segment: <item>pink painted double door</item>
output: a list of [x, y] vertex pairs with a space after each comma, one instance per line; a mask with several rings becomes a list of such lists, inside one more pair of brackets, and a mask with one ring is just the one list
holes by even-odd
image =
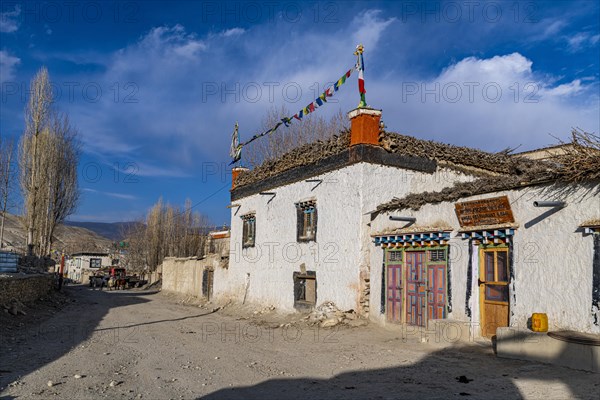
[[437, 261], [433, 256], [441, 254], [423, 250], [425, 251], [409, 251], [403, 252], [404, 261], [390, 262], [390, 257], [387, 258], [386, 287], [386, 298], [387, 302], [386, 312], [388, 321], [397, 322], [404, 322], [411, 325], [424, 326], [426, 320], [446, 318], [447, 284], [447, 265], [445, 259], [445, 251], [443, 260]]

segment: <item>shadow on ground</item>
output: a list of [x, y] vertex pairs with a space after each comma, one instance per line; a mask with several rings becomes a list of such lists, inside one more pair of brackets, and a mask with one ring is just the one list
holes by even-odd
[[[2, 344], [0, 364], [0, 388], [4, 388], [10, 383], [54, 361], [80, 345], [85, 345], [85, 341], [90, 341], [106, 339], [106, 332], [100, 332], [97, 327], [100, 322], [111, 309], [150, 301], [143, 296], [151, 295], [157, 292], [109, 292], [91, 289], [85, 286], [78, 286], [63, 287], [65, 294], [76, 302], [72, 302], [52, 316], [45, 316], [39, 321], [30, 321], [21, 328], [0, 338]], [[4, 315], [0, 317], [0, 323], [7, 318], [16, 318]], [[127, 331], [120, 330], [117, 334], [126, 335]], [[19, 321], [9, 321], [13, 323]]]
[[[444, 349], [430, 354], [418, 362], [397, 367], [354, 371], [338, 374], [329, 379], [270, 379], [252, 386], [223, 389], [199, 398], [208, 400], [255, 399], [361, 399], [437, 399], [460, 398], [491, 399], [519, 399], [525, 397], [538, 399], [547, 398], [560, 398], [564, 396], [542, 396], [552, 390], [548, 385], [567, 386], [575, 399], [597, 399], [596, 395], [600, 390], [600, 383], [596, 374], [577, 371], [589, 385], [581, 385], [581, 379], [575, 383], [566, 376], [560, 376], [561, 371], [569, 374], [569, 369], [521, 361], [510, 360], [510, 364], [490, 353], [483, 357], [481, 351], [469, 346]], [[517, 384], [519, 379], [540, 381], [543, 386], [538, 393], [531, 392], [522, 393]], [[482, 358], [486, 364], [484, 368], [480, 367]]]

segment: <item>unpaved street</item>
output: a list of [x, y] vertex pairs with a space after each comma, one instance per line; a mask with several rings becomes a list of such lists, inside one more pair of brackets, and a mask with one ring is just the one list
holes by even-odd
[[251, 314], [246, 319], [232, 307], [214, 313], [211, 306], [202, 307], [179, 304], [163, 293], [117, 291], [113, 292], [94, 291], [82, 286], [66, 288], [69, 303], [63, 309], [35, 324], [26, 324], [23, 331], [2, 338], [1, 385], [3, 398], [116, 399], [191, 399], [198, 398], [221, 399], [327, 399], [460, 398], [597, 399], [600, 388], [598, 375], [558, 367], [496, 358], [489, 347], [481, 344], [446, 347], [433, 343], [421, 343], [417, 335], [403, 339], [400, 330], [389, 330], [372, 326], [353, 328], [316, 329], [307, 325], [279, 327], [276, 315]]

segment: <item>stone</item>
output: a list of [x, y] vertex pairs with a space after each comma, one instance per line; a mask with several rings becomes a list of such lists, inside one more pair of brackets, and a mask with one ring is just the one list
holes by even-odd
[[321, 327], [326, 328], [332, 327], [337, 325], [339, 322], [340, 321], [336, 318], [330, 318], [325, 320], [321, 323]]
[[74, 378], [76, 379], [80, 379], [84, 376], [77, 374], [73, 376], [75, 377]]
[[49, 387], [53, 387], [54, 386], [54, 382], [51, 380], [50, 379], [47, 383], [48, 388]]
[[349, 320], [353, 320], [357, 319], [357, 315], [353, 312], [349, 312], [344, 314], [345, 318]]

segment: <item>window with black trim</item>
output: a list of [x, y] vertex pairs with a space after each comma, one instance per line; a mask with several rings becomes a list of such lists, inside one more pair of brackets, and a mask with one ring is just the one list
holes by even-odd
[[314, 271], [306, 271], [305, 273], [299, 272], [293, 272], [294, 288], [294, 305], [296, 309], [310, 308], [315, 306], [316, 302], [317, 291], [316, 272]]
[[387, 252], [388, 256], [388, 262], [398, 262], [398, 263], [402, 262], [403, 252], [402, 250], [392, 250]]
[[101, 260], [102, 262], [101, 258], [90, 258], [89, 264], [90, 262], [90, 268], [101, 268], [102, 265]]
[[430, 250], [429, 253], [429, 261], [434, 262], [445, 262], [446, 260], [446, 250], [444, 249], [437, 249], [435, 250]]
[[300, 202], [296, 204], [297, 210], [297, 241], [300, 242], [316, 241], [317, 225], [317, 214], [316, 201], [312, 200], [313, 201]]
[[256, 219], [255, 214], [247, 214], [241, 217], [243, 222], [243, 231], [242, 248], [252, 247], [256, 246], [255, 245], [255, 231]]

